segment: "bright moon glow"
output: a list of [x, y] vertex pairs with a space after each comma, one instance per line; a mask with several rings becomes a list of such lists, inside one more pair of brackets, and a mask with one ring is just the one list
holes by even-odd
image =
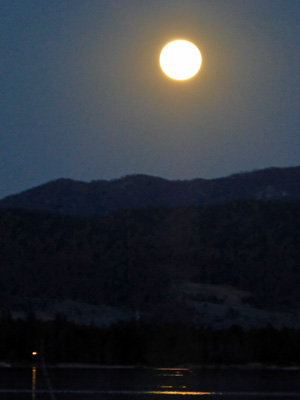
[[160, 57], [160, 65], [164, 73], [168, 76], [173, 79], [180, 80], [184, 80], [188, 79], [192, 77], [199, 71], [201, 64], [202, 59], [201, 54], [198, 48], [192, 43], [188, 41], [184, 40], [177, 40], [169, 43], [165, 46], [161, 52]]

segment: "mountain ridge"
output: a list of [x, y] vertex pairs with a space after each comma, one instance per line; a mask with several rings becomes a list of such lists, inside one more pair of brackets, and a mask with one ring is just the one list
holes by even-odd
[[62, 178], [35, 187], [14, 195], [8, 196], [0, 200], [0, 208], [10, 208], [48, 211], [63, 214], [87, 216], [100, 215], [125, 209], [137, 209], [152, 206], [158, 207], [163, 206], [199, 206], [207, 204], [218, 204], [243, 199], [285, 201], [300, 201], [300, 167], [278, 168], [273, 167], [261, 170], [240, 173], [221, 178], [209, 179], [198, 178], [190, 180], [170, 180], [163, 178], [139, 174], [126, 176], [118, 179], [108, 180], [94, 180], [90, 182], [85, 182]]
[[286, 168], [274, 168], [237, 174], [217, 179], [170, 180], [146, 175], [131, 175], [109, 181], [103, 180], [84, 182], [61, 178], [6, 198], [0, 201], [0, 296], [2, 307], [12, 309], [16, 315], [32, 310], [42, 316], [60, 312], [77, 322], [87, 323], [93, 321], [103, 325], [140, 316], [148, 320], [191, 323], [218, 328], [239, 324], [245, 327], [263, 326], [269, 322], [275, 327], [292, 326], [300, 327], [300, 272], [299, 268], [300, 228], [300, 167]]

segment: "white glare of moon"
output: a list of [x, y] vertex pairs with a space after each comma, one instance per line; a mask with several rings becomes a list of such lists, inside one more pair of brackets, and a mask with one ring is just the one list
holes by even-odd
[[163, 49], [160, 55], [160, 64], [163, 71], [167, 75], [173, 79], [180, 80], [185, 80], [190, 78], [196, 74], [200, 68], [202, 59], [199, 49], [192, 43], [184, 40], [177, 40], [167, 44]]

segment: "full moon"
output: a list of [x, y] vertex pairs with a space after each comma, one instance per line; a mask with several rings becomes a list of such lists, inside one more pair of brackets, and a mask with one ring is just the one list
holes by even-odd
[[199, 71], [201, 64], [202, 59], [201, 54], [198, 48], [192, 43], [188, 41], [184, 40], [176, 40], [167, 44], [162, 50], [160, 54], [160, 65], [164, 73], [171, 78], [177, 80], [186, 80], [192, 77]]

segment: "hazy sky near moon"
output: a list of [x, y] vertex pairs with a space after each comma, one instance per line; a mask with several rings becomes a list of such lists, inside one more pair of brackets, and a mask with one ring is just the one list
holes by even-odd
[[[137, 173], [148, 174], [173, 179], [209, 178], [223, 176], [240, 171], [273, 166], [300, 165], [300, 4], [299, 0], [65, 0], [0, 0], [0, 7], [0, 106], [0, 198], [60, 177], [87, 181], [95, 179], [110, 179]], [[183, 83], [172, 81], [164, 76], [159, 66], [159, 54], [163, 46], [172, 39], [188, 39], [198, 46], [202, 55], [202, 66], [196, 77]]]

